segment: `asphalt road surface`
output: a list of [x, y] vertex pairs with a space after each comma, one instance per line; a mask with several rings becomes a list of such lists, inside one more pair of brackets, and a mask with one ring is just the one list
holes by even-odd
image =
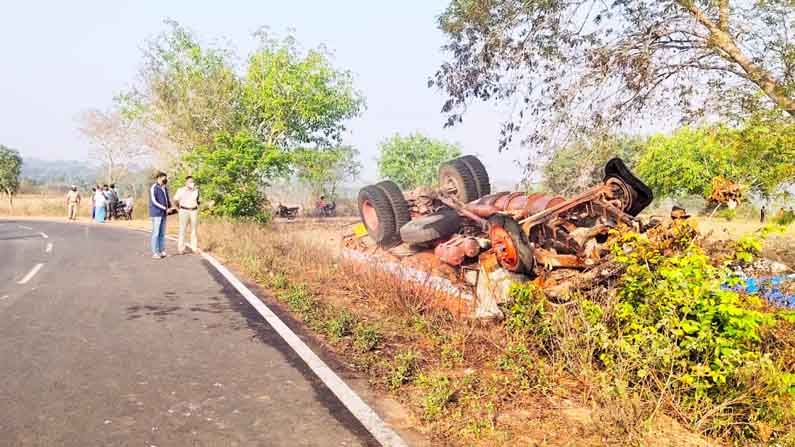
[[205, 261], [198, 255], [175, 256], [160, 260], [150, 259], [147, 234], [95, 225], [0, 220], [0, 446], [350, 446], [377, 445], [376, 441], [235, 290]]

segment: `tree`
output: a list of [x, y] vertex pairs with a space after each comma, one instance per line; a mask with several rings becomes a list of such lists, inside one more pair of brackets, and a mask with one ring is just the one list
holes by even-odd
[[0, 145], [0, 189], [7, 197], [9, 201], [9, 205], [13, 208], [13, 196], [17, 193], [20, 183], [20, 179], [22, 159], [18, 151], [14, 150], [3, 145]]
[[191, 173], [201, 187], [202, 201], [210, 204], [209, 211], [213, 215], [227, 217], [246, 217], [261, 221], [267, 220], [269, 216], [265, 209], [267, 198], [263, 190], [272, 178], [285, 174], [288, 168], [289, 158], [285, 152], [274, 146], [266, 146], [250, 133], [240, 132], [234, 135], [219, 134], [211, 145], [199, 146], [185, 156], [184, 165], [187, 171]]
[[378, 172], [381, 177], [395, 181], [400, 186], [405, 189], [436, 184], [439, 166], [442, 162], [461, 156], [461, 150], [457, 145], [430, 138], [418, 133], [414, 133], [404, 137], [396, 134], [379, 144]]
[[604, 175], [604, 165], [612, 158], [619, 157], [632, 169], [642, 153], [644, 143], [643, 139], [624, 136], [606, 135], [598, 135], [594, 137], [574, 142], [555, 152], [544, 168], [544, 186], [557, 193], [565, 195], [576, 194], [601, 181]]
[[326, 194], [334, 197], [339, 184], [356, 178], [361, 170], [361, 164], [358, 160], [358, 151], [349, 146], [341, 146], [327, 149], [301, 149], [293, 151], [290, 155], [291, 165], [297, 178], [309, 186], [315, 195]]
[[330, 147], [340, 143], [345, 121], [358, 115], [364, 106], [364, 101], [360, 93], [354, 89], [350, 72], [336, 69], [330, 64], [330, 55], [321, 48], [304, 53], [298, 50], [293, 37], [288, 37], [280, 41], [269, 38], [265, 32], [261, 31], [255, 35], [260, 39], [260, 47], [248, 58], [248, 68], [242, 84], [243, 117], [248, 128], [265, 143], [287, 148], [308, 145], [319, 147]]
[[774, 121], [764, 117], [756, 117], [739, 128], [716, 126], [697, 128], [683, 128], [670, 135], [655, 135], [648, 140], [637, 163], [637, 174], [660, 196], [674, 196], [684, 194], [710, 195], [713, 179], [719, 176], [741, 185], [747, 190], [769, 197], [795, 180], [795, 123], [777, 117]]
[[364, 105], [362, 95], [353, 88], [351, 73], [333, 67], [328, 53], [321, 48], [303, 52], [299, 50], [292, 35], [280, 41], [271, 38], [262, 30], [255, 34], [260, 43], [247, 59], [242, 76], [237, 73], [232, 62], [236, 57], [233, 51], [222, 47], [204, 44], [191, 32], [174, 21], [167, 21], [169, 29], [148, 42], [140, 74], [141, 84], [119, 97], [126, 113], [150, 124], [148, 128], [160, 131], [178, 147], [174, 159], [198, 146], [211, 146], [217, 135], [244, 132], [256, 137], [265, 145], [289, 149], [300, 147], [331, 147], [339, 144], [345, 128], [344, 122], [360, 113]]
[[639, 122], [639, 118], [659, 119], [659, 113], [680, 110], [684, 119], [694, 119], [704, 113], [723, 113], [719, 105], [728, 106], [739, 97], [770, 107], [795, 118], [795, 46], [791, 37], [795, 26], [795, 4], [790, 0], [732, 2], [725, 0], [628, 0], [603, 2], [596, 0], [453, 0], [440, 17], [439, 26], [449, 39], [445, 47], [451, 58], [442, 65], [430, 82], [447, 92], [448, 98], [441, 111], [448, 114], [448, 126], [461, 121], [467, 104], [473, 100], [508, 102], [515, 105], [514, 112], [504, 124], [499, 148], [505, 148], [519, 131], [524, 133], [524, 142], [550, 146], [573, 135]]
[[193, 33], [174, 20], [166, 20], [167, 30], [147, 41], [139, 74], [140, 81], [131, 91], [121, 94], [118, 98], [127, 116], [148, 123], [153, 133], [159, 132], [172, 143], [177, 154], [169, 154], [171, 158], [178, 158], [181, 152], [192, 150], [195, 146], [212, 144], [217, 133], [225, 132], [233, 134], [240, 129], [240, 80], [232, 66], [233, 53], [221, 47], [203, 45]]
[[136, 122], [126, 118], [119, 110], [113, 109], [106, 111], [92, 109], [83, 113], [80, 118], [80, 131], [89, 141], [93, 145], [89, 156], [101, 163], [107, 183], [114, 183], [127, 173], [130, 165], [149, 152], [144, 143], [141, 132]]

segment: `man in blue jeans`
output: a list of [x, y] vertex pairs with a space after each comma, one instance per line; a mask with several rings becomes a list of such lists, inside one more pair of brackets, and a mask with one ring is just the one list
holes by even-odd
[[172, 209], [171, 204], [166, 187], [168, 181], [166, 173], [160, 172], [156, 175], [156, 182], [150, 187], [149, 196], [149, 212], [152, 223], [152, 234], [151, 239], [152, 259], [160, 259], [166, 257], [165, 246], [165, 237], [167, 216], [172, 213]]

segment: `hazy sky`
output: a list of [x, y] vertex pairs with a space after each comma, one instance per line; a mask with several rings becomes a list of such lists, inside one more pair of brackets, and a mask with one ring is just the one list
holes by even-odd
[[363, 116], [349, 123], [350, 132], [345, 141], [361, 150], [365, 179], [375, 178], [376, 144], [392, 133], [418, 131], [462, 144], [464, 151], [482, 156], [494, 179], [518, 180], [522, 170], [514, 162], [523, 158], [523, 150], [497, 154], [497, 133], [501, 115], [493, 105], [478, 105], [456, 129], [442, 129], [444, 118], [439, 112], [444, 97], [426, 84], [442, 60], [443, 35], [436, 29], [436, 19], [448, 0], [406, 0], [399, 2], [344, 0], [339, 1], [301, 0], [280, 1], [228, 0], [221, 2], [176, 0], [88, 0], [54, 1], [29, 0], [4, 2], [0, 24], [0, 54], [4, 60], [0, 76], [0, 143], [20, 150], [24, 156], [51, 159], [86, 159], [88, 147], [76, 129], [76, 118], [83, 109], [109, 106], [114, 95], [131, 84], [140, 62], [143, 41], [164, 29], [163, 19], [172, 18], [196, 32], [203, 41], [227, 38], [243, 58], [255, 44], [250, 34], [263, 24], [280, 33], [292, 28], [304, 48], [324, 44], [335, 53], [335, 65], [353, 71], [356, 85], [366, 96], [367, 108]]

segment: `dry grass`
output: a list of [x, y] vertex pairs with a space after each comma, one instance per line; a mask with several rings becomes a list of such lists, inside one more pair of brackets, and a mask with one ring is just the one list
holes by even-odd
[[[67, 217], [66, 196], [28, 194], [16, 196], [13, 201], [13, 207], [9, 204], [8, 200], [0, 200], [0, 216], [13, 217]], [[148, 219], [146, 197], [135, 200], [134, 207], [134, 219], [139, 219], [144, 220]], [[85, 220], [90, 219], [91, 213], [91, 204], [90, 197], [84, 196], [79, 208], [78, 213], [79, 218]]]
[[[65, 196], [62, 198], [49, 195], [21, 195], [15, 197], [13, 201], [13, 208], [6, 199], [0, 201], [0, 216], [31, 217], [51, 216], [56, 217], [66, 217], [67, 213]], [[83, 216], [90, 215], [90, 202], [84, 201], [79, 210], [79, 214]]]
[[[212, 252], [270, 291], [294, 317], [303, 321], [332, 350], [343, 358], [345, 363], [367, 377], [375, 390], [392, 395], [412, 411], [411, 425], [425, 433], [434, 445], [478, 446], [507, 445], [704, 445], [704, 440], [673, 423], [674, 429], [659, 424], [638, 415], [649, 411], [630, 397], [608, 399], [598, 391], [598, 383], [582, 379], [588, 375], [565, 372], [562, 361], [542, 355], [543, 347], [525, 345], [527, 340], [517, 340], [502, 324], [454, 320], [449, 314], [431, 309], [433, 294], [374, 269], [356, 269], [337, 262], [340, 229], [325, 224], [313, 225], [282, 224], [270, 226], [212, 221], [203, 224], [201, 236], [203, 248]], [[561, 351], [576, 355], [577, 345]], [[583, 368], [591, 361], [582, 359]]]

